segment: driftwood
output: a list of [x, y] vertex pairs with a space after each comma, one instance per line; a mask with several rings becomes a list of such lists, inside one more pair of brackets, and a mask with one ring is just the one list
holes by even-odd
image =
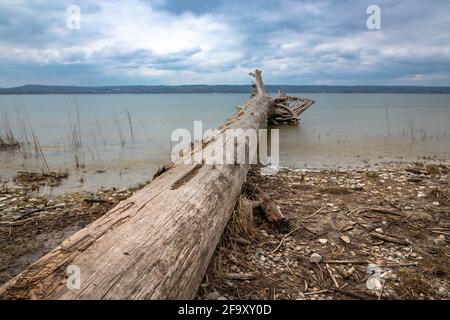
[[299, 116], [311, 106], [316, 101], [297, 97], [289, 96], [285, 94], [279, 94], [275, 99], [274, 107], [270, 110], [269, 115], [269, 123], [276, 124], [298, 124], [299, 120]]
[[[249, 164], [208, 165], [204, 164], [185, 164], [181, 160], [163, 169], [152, 182], [90, 225], [68, 238], [64, 242], [0, 288], [0, 299], [190, 299], [194, 298], [217, 244], [230, 217], [249, 169]], [[248, 102], [220, 128], [221, 133], [226, 129], [257, 129], [266, 127], [268, 111], [274, 105], [274, 99], [267, 96], [260, 81], [258, 94]], [[79, 288], [67, 285], [70, 279], [69, 266], [79, 268], [81, 281]], [[226, 141], [211, 139], [204, 149], [219, 147], [225, 147]], [[202, 150], [193, 149], [194, 155]], [[256, 70], [255, 75], [262, 75]]]
[[410, 242], [406, 240], [400, 239], [391, 235], [383, 234], [376, 232], [371, 232], [370, 235], [376, 238], [384, 241], [393, 243], [401, 245], [405, 245], [407, 246], [412, 244]]
[[246, 183], [245, 187], [247, 196], [253, 200], [253, 208], [260, 208], [265, 218], [270, 225], [280, 231], [285, 233], [289, 231], [289, 222], [277, 206], [266, 192], [265, 192], [259, 187], [253, 184]]
[[[118, 205], [100, 218], [64, 241], [57, 247], [0, 288], [0, 299], [190, 299], [194, 298], [211, 258], [229, 219], [246, 178], [249, 165], [236, 163], [223, 165], [185, 164], [182, 159], [160, 169], [151, 183]], [[254, 74], [258, 93], [219, 128], [219, 134], [228, 129], [258, 129], [267, 127], [269, 113], [274, 114], [281, 110], [272, 121], [291, 122], [292, 114], [298, 115], [314, 102], [281, 95], [273, 99], [266, 95], [260, 71], [256, 70]], [[234, 137], [219, 139], [213, 136], [199, 147], [191, 146], [191, 154], [195, 157], [204, 147], [204, 152], [226, 147]], [[268, 201], [263, 192], [259, 191], [260, 204], [274, 221], [280, 218], [281, 212]], [[75, 287], [68, 285], [75, 275], [73, 270], [79, 270], [79, 281]], [[284, 107], [275, 107], [274, 103], [281, 103]]]

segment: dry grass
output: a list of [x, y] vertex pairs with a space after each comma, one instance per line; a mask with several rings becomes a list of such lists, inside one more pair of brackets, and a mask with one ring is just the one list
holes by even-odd
[[14, 180], [18, 185], [23, 185], [31, 188], [32, 189], [39, 189], [40, 186], [45, 185], [52, 186], [56, 186], [60, 184], [62, 179], [66, 179], [69, 175], [67, 171], [62, 171], [58, 172], [41, 173], [31, 172], [18, 172], [18, 173]]
[[425, 167], [428, 174], [433, 175], [439, 175], [441, 172], [440, 167], [437, 165], [430, 164]]
[[16, 138], [14, 133], [12, 129], [8, 118], [6, 114], [5, 113], [2, 117], [2, 121], [0, 125], [0, 150], [3, 149], [13, 149], [20, 148], [21, 145], [17, 138]]
[[434, 188], [428, 193], [428, 197], [441, 203], [442, 204], [449, 204], [450, 202], [450, 191], [447, 187], [447, 189]]
[[[220, 242], [217, 247], [225, 250], [226, 248], [234, 250], [236, 247], [238, 239], [245, 240], [249, 239], [256, 240], [260, 239], [259, 231], [254, 224], [253, 209], [252, 201], [243, 196], [241, 196], [238, 200], [229, 222], [226, 227]], [[225, 261], [222, 261], [222, 253], [220, 249], [215, 252], [212, 258], [207, 273], [213, 279], [222, 279], [224, 276], [222, 265]]]
[[379, 174], [377, 172], [373, 171], [367, 171], [365, 175], [369, 178], [378, 178], [379, 176]]
[[405, 299], [419, 299], [421, 294], [425, 296], [425, 297], [429, 297], [433, 295], [433, 289], [428, 281], [419, 273], [414, 273], [407, 269], [402, 268], [398, 270], [400, 282], [400, 286], [396, 287], [396, 292], [400, 298]]
[[259, 231], [255, 226], [254, 222], [252, 201], [242, 196], [238, 200], [236, 206], [229, 223], [225, 230], [223, 239], [225, 243], [234, 244], [236, 239], [240, 238], [247, 239], [257, 239], [259, 235]]
[[320, 192], [329, 194], [338, 195], [350, 194], [352, 192], [348, 189], [339, 187], [325, 187], [327, 188], [322, 188], [321, 187]]

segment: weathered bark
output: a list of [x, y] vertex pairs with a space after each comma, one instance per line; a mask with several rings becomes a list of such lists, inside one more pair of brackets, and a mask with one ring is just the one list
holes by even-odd
[[[228, 221], [249, 169], [248, 164], [217, 165], [195, 164], [186, 165], [179, 161], [163, 169], [151, 183], [128, 199], [123, 201], [105, 215], [67, 239], [60, 245], [0, 288], [0, 298], [5, 299], [190, 299], [194, 297], [218, 242]], [[266, 96], [263, 90], [220, 127], [221, 132], [229, 128], [257, 129], [266, 127], [268, 110], [273, 106], [274, 100]], [[67, 289], [67, 268], [71, 265], [79, 267], [81, 274], [81, 289]], [[220, 139], [210, 139], [205, 148], [215, 148]]]

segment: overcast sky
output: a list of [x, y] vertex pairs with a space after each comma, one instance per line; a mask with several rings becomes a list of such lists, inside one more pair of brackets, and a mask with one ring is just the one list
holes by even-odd
[[[265, 1], [225, 0], [86, 1], [0, 0], [0, 87], [7, 87], [28, 84], [99, 85], [162, 84], [249, 84], [248, 72], [255, 68], [261, 68], [267, 84], [335, 84], [342, 85], [365, 84], [400, 85], [450, 85], [450, 0], [387, 0], [319, 1], [269, 0]], [[366, 26], [367, 8], [372, 3], [381, 8], [381, 30], [370, 31]], [[80, 29], [67, 28], [67, 7], [71, 4], [78, 5], [81, 11]]]

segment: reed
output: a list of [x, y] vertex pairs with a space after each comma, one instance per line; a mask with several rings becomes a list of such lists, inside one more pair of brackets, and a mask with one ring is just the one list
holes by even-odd
[[126, 143], [122, 129], [120, 125], [120, 123], [119, 119], [118, 119], [116, 114], [113, 114], [113, 116], [116, 127], [119, 137], [121, 145], [124, 146]]
[[126, 114], [127, 112], [127, 117], [130, 130], [132, 144], [134, 144], [134, 138], [133, 127], [131, 115], [127, 107]]
[[17, 138], [16, 137], [13, 131], [8, 117], [6, 113], [2, 114], [2, 119], [0, 127], [0, 150], [5, 149], [15, 149], [20, 148], [21, 144]]
[[149, 134], [147, 130], [143, 121], [142, 119], [140, 122], [142, 126], [142, 127], [147, 139], [147, 142], [150, 143], [151, 141], [150, 135]]
[[35, 148], [35, 154], [36, 158], [40, 159], [42, 163], [42, 169], [43, 173], [48, 174], [52, 173], [49, 167], [43, 151], [40, 143], [39, 140], [35, 134], [33, 132], [33, 135], [32, 135]]
[[387, 133], [389, 139], [391, 136], [391, 131], [389, 117], [388, 109], [386, 106], [385, 111], [385, 115], [386, 121]]
[[74, 148], [79, 148], [82, 146], [81, 129], [81, 125], [79, 107], [76, 97], [74, 97], [74, 101], [76, 110], [75, 118], [73, 120], [69, 111], [68, 113], [69, 125], [70, 130], [69, 141], [69, 145], [73, 147]]
[[103, 145], [106, 146], [106, 141], [103, 134], [99, 121], [97, 117], [94, 117], [95, 123], [99, 134], [103, 142]]

